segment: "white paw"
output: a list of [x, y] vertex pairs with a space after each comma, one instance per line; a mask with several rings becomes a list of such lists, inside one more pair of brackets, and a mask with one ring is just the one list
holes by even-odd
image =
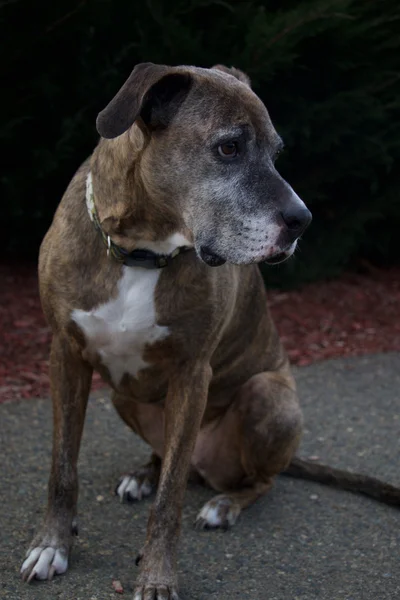
[[197, 529], [215, 528], [220, 527], [226, 529], [233, 525], [236, 521], [240, 513], [240, 508], [229, 496], [221, 495], [213, 498], [203, 506], [196, 519], [195, 525]]
[[68, 567], [68, 557], [66, 551], [62, 549], [56, 549], [52, 547], [36, 547], [27, 551], [27, 557], [21, 568], [22, 580], [29, 582], [36, 577], [37, 579], [44, 580], [46, 579], [51, 580], [55, 574], [62, 574], [66, 572]]
[[146, 480], [141, 482], [138, 478], [133, 475], [127, 475], [122, 477], [117, 486], [116, 491], [116, 495], [118, 495], [121, 501], [132, 502], [136, 500], [140, 500], [145, 497], [150, 495], [152, 491], [152, 487], [150, 483]]

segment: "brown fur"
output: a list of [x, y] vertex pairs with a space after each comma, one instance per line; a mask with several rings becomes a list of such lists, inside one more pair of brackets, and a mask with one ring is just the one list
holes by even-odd
[[[198, 169], [185, 171], [185, 164], [202, 148], [219, 122], [239, 123], [245, 119], [261, 142], [273, 147], [277, 138], [264, 106], [252, 92], [243, 73], [176, 68], [172, 74], [190, 72], [191, 83], [189, 95], [167, 110], [157, 107], [137, 116], [147, 96], [144, 88], [139, 86], [141, 99], [133, 106], [127, 130], [113, 140], [101, 140], [90, 160], [80, 168], [66, 191], [41, 248], [39, 267], [40, 287], [43, 309], [53, 332], [50, 372], [54, 410], [54, 441], [47, 516], [32, 545], [53, 544], [69, 552], [78, 488], [76, 466], [92, 372], [95, 368], [114, 389], [114, 404], [124, 420], [151, 445], [162, 462], [162, 468], [148, 467], [144, 472], [154, 484], [159, 479], [157, 495], [150, 516], [135, 598], [177, 598], [176, 552], [184, 490], [189, 472], [197, 473], [224, 496], [216, 499], [219, 509], [235, 516], [271, 487], [273, 477], [287, 466], [300, 441], [302, 418], [289, 365], [268, 311], [262, 279], [256, 265], [237, 266], [228, 262], [216, 269], [206, 266], [193, 251], [179, 256], [161, 273], [156, 290], [157, 324], [169, 327], [170, 336], [147, 347], [143, 358], [152, 365], [133, 377], [126, 374], [116, 387], [97, 353], [87, 349], [84, 335], [70, 317], [74, 309], [90, 310], [114, 297], [122, 271], [121, 264], [107, 258], [103, 242], [88, 217], [85, 201], [85, 180], [90, 167], [97, 210], [103, 230], [128, 251], [135, 248], [138, 240], [160, 240], [177, 231], [194, 241], [192, 224], [200, 222], [203, 214], [194, 201], [187, 205], [191, 185], [203, 182], [209, 168], [205, 158], [198, 161]], [[104, 112], [101, 127], [114, 133], [120, 126], [115, 103], [110, 114]], [[153, 86], [158, 82], [158, 76], [150, 78]], [[32, 577], [29, 569], [22, 576]], [[179, 121], [173, 119], [179, 110]]]

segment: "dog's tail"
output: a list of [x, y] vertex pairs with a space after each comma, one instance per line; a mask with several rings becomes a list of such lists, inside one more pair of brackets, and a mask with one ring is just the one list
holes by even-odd
[[355, 493], [363, 494], [373, 498], [383, 503], [394, 506], [400, 506], [400, 488], [391, 485], [376, 478], [366, 475], [333, 468], [327, 465], [320, 464], [310, 461], [295, 457], [291, 462], [287, 468], [282, 474], [297, 478], [308, 480], [339, 488]]

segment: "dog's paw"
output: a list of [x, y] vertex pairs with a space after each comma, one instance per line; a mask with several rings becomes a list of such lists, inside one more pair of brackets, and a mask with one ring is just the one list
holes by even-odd
[[141, 500], [145, 497], [149, 496], [153, 492], [153, 487], [148, 479], [143, 479], [133, 474], [131, 475], [126, 475], [121, 477], [115, 489], [115, 494], [120, 498], [121, 502], [132, 502]]
[[136, 587], [133, 598], [133, 600], [179, 600], [177, 592], [173, 587], [164, 585], [148, 585]]
[[234, 500], [227, 495], [218, 495], [213, 498], [204, 505], [198, 515], [195, 522], [195, 528], [200, 530], [205, 529], [218, 528], [227, 529], [234, 525], [240, 513], [240, 508]]
[[49, 546], [37, 546], [29, 549], [20, 571], [23, 581], [30, 582], [35, 578], [41, 580], [51, 580], [55, 574], [62, 574], [66, 572], [68, 567], [68, 553], [65, 548], [61, 548]]

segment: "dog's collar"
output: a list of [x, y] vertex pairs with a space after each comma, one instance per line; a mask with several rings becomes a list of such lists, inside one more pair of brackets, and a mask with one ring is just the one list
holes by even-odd
[[189, 251], [191, 248], [185, 246], [177, 247], [171, 254], [158, 254], [152, 251], [145, 249], [136, 249], [130, 252], [127, 251], [113, 242], [110, 237], [103, 230], [100, 223], [95, 205], [91, 172], [89, 171], [86, 181], [86, 203], [90, 219], [101, 236], [103, 241], [107, 248], [107, 255], [112, 258], [121, 263], [131, 267], [140, 267], [149, 269], [164, 268], [176, 257], [181, 253]]

